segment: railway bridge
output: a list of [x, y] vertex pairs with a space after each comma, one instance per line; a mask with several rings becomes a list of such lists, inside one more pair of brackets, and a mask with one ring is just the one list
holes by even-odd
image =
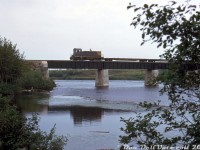
[[[48, 69], [97, 69], [96, 73], [95, 86], [98, 87], [104, 87], [109, 86], [109, 74], [108, 70], [111, 69], [142, 69], [146, 70], [145, 73], [145, 86], [155, 86], [156, 84], [152, 82], [158, 74], [160, 69], [167, 69], [169, 68], [169, 64], [167, 61], [159, 59], [139, 59], [123, 60], [125, 59], [120, 60], [118, 59], [110, 61], [109, 60], [75, 60], [77, 61], [71, 60], [26, 60], [35, 64], [39, 64], [39, 65], [44, 76], [48, 77]], [[196, 68], [200, 68], [200, 64], [196, 65], [197, 64], [183, 64], [183, 69], [188, 70], [196, 70]]]

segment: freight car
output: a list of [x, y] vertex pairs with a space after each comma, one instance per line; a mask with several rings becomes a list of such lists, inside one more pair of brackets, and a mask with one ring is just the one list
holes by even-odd
[[102, 57], [101, 51], [91, 51], [93, 50], [87, 51], [82, 51], [82, 49], [78, 48], [74, 48], [73, 50], [73, 54], [70, 58], [70, 60], [101, 60], [103, 59], [103, 55]]

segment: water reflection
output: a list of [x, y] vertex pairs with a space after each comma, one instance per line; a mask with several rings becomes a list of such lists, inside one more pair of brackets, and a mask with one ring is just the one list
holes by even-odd
[[41, 94], [22, 95], [18, 95], [16, 98], [16, 103], [19, 107], [21, 111], [25, 113], [28, 112], [44, 112], [44, 113], [48, 112], [48, 104], [46, 105], [38, 105], [37, 101], [40, 100], [42, 100], [49, 99], [50, 95], [49, 94], [45, 94], [39, 93]]
[[73, 119], [74, 125], [82, 125], [83, 122], [86, 122], [92, 124], [93, 122], [97, 123], [95, 122], [101, 122], [101, 119], [103, 114], [103, 110], [100, 108], [91, 107], [85, 108], [87, 107], [74, 106], [76, 107], [71, 107], [70, 112], [70, 114]]
[[[120, 129], [124, 124], [120, 121], [120, 117], [126, 118], [133, 117], [133, 112], [145, 111], [138, 107], [137, 103], [147, 100], [147, 101], [152, 102], [162, 99], [163, 104], [166, 104], [167, 97], [160, 97], [159, 93], [160, 87], [150, 88], [144, 88], [144, 82], [140, 81], [110, 81], [110, 87], [106, 89], [94, 88], [94, 81], [71, 81], [69, 80], [65, 81], [56, 81], [57, 87], [48, 95], [43, 94], [33, 95], [19, 96], [16, 102], [23, 112], [28, 115], [33, 112], [39, 112], [40, 117], [40, 121], [39, 123], [41, 130], [49, 131], [55, 123], [56, 125], [56, 134], [66, 136], [70, 135], [69, 140], [65, 148], [66, 149], [80, 150], [80, 146], [83, 150], [106, 149], [116, 149], [119, 144], [119, 136], [121, 133]], [[104, 131], [101, 133], [97, 131]]]
[[[61, 112], [64, 113], [69, 112], [71, 118], [72, 118], [74, 125], [80, 126], [81, 125], [85, 123], [90, 124], [94, 123], [101, 122], [101, 120], [105, 110], [101, 108], [95, 107], [91, 107], [75, 106], [71, 106], [53, 105], [49, 105], [51, 106], [47, 106], [48, 110], [48, 113], [52, 114], [53, 113], [57, 113]], [[46, 107], [45, 105], [44, 107]]]
[[[125, 112], [125, 111], [114, 109], [109, 109], [98, 107], [91, 106], [89, 107], [85, 106], [71, 105], [65, 105], [69, 102], [65, 98], [65, 102], [60, 104], [54, 104], [49, 97], [49, 95], [39, 94], [36, 95], [28, 95], [18, 96], [17, 99], [17, 104], [22, 111], [22, 112], [26, 113], [35, 112], [39, 112], [43, 114], [53, 114], [64, 113], [68, 113], [70, 114], [70, 118], [73, 120], [73, 124], [76, 126], [81, 126], [87, 124], [91, 125], [93, 124], [100, 123], [105, 112], [108, 116], [108, 114], [116, 113]], [[107, 105], [106, 102], [97, 100], [96, 102], [102, 106], [103, 104]], [[87, 102], [86, 100], [85, 103]]]

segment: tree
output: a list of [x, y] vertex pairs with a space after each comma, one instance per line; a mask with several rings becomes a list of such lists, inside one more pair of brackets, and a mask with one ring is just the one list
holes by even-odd
[[19, 51], [16, 47], [16, 45], [13, 45], [11, 41], [10, 41], [5, 38], [0, 37], [0, 94], [5, 95], [10, 95], [14, 94], [17, 89], [17, 86], [16, 86], [18, 78], [23, 74], [25, 68], [26, 68], [25, 66], [23, 54], [20, 54]]
[[55, 133], [55, 125], [51, 130], [49, 134], [40, 130], [38, 124], [39, 120], [36, 114], [31, 117], [33, 118], [26, 118], [18, 109], [18, 108], [11, 103], [11, 98], [16, 91], [19, 87], [19, 81], [23, 88], [28, 88], [31, 86], [35, 86], [40, 89], [51, 90], [55, 84], [53, 82], [42, 77], [41, 73], [36, 71], [31, 70], [24, 61], [23, 57], [16, 48], [16, 45], [13, 45], [11, 41], [0, 37], [0, 149], [5, 149], [14, 150], [22, 148], [28, 149], [55, 150], [62, 150], [67, 141], [67, 138], [63, 136], [57, 136], [53, 133]]
[[67, 138], [63, 136], [57, 136], [53, 133], [55, 133], [55, 126], [52, 128], [49, 134], [40, 130], [38, 124], [39, 120], [37, 115], [33, 115], [31, 118], [27, 118], [16, 109], [18, 108], [10, 104], [8, 98], [2, 97], [0, 97], [0, 149], [4, 149], [15, 150], [21, 148], [31, 149], [50, 150], [62, 150], [67, 141]]
[[32, 89], [32, 88], [37, 90], [40, 91], [45, 90], [49, 91], [53, 89], [55, 86], [55, 84], [53, 80], [44, 78], [41, 73], [40, 71], [34, 70], [30, 70], [25, 72], [24, 72], [22, 76], [22, 77], [19, 78], [18, 82], [21, 88], [22, 87], [24, 89]]
[[1, 83], [3, 82], [8, 84], [12, 84], [16, 82], [17, 78], [18, 78], [22, 75], [23, 71], [24, 63], [23, 64], [24, 60], [23, 54], [20, 54], [18, 48], [17, 50], [16, 45], [13, 45], [11, 41], [10, 41], [5, 38], [1, 38], [0, 36], [0, 79]]
[[[169, 69], [162, 80], [164, 86], [160, 93], [167, 93], [170, 103], [168, 107], [163, 107], [158, 104], [151, 104], [146, 102], [139, 104], [143, 107], [147, 108], [148, 112], [144, 115], [138, 114], [136, 118], [122, 119], [126, 127], [121, 129], [126, 134], [120, 138], [121, 143], [129, 145], [132, 140], [136, 140], [138, 145], [155, 146], [153, 145], [174, 146], [186, 146], [186, 148], [193, 149], [200, 144], [199, 127], [200, 129], [200, 31], [200, 12], [196, 5], [192, 5], [190, 0], [180, 5], [175, 1], [170, 1], [167, 5], [162, 6], [155, 4], [150, 5], [146, 4], [140, 7], [130, 4], [127, 8], [132, 8], [136, 14], [131, 24], [135, 27], [139, 27], [142, 32], [142, 41], [141, 45], [149, 41], [156, 43], [158, 48], [162, 46], [165, 50], [163, 56], [170, 64]], [[155, 149], [159, 149], [158, 147], [154, 147]], [[160, 129], [161, 126], [164, 130]]]
[[39, 71], [34, 71], [35, 68], [30, 64], [25, 61], [24, 58], [23, 54], [20, 54], [19, 50], [15, 47], [18, 45], [11, 44], [13, 43], [5, 38], [1, 38], [0, 36], [0, 94], [5, 95], [12, 95], [19, 91], [20, 91], [21, 87], [23, 89], [29, 89], [33, 88], [39, 90], [46, 90], [50, 91], [51, 90], [55, 87], [55, 83], [51, 80], [43, 77], [41, 72]]

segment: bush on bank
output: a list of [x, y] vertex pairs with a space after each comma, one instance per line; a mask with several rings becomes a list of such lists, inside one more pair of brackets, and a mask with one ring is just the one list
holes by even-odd
[[18, 87], [16, 85], [10, 84], [8, 84], [3, 82], [1, 83], [0, 84], [0, 93], [2, 96], [13, 95], [14, 95], [17, 90], [18, 92]]
[[40, 72], [35, 71], [29, 66], [28, 66], [24, 60], [23, 55], [20, 54], [18, 49], [16, 49], [16, 45], [13, 45], [11, 41], [0, 37], [0, 149], [7, 150], [26, 149], [33, 150], [37, 149], [44, 150], [62, 150], [67, 141], [67, 138], [63, 136], [57, 136], [53, 133], [55, 133], [55, 125], [51, 130], [49, 134], [40, 130], [38, 125], [39, 119], [35, 113], [31, 118], [27, 118], [18, 110], [17, 106], [14, 106], [11, 102], [11, 98], [13, 98], [16, 93], [23, 89], [35, 88], [41, 90], [51, 90], [55, 85], [53, 81], [44, 78]]
[[39, 120], [37, 116], [38, 115], [34, 115], [30, 118], [26, 118], [23, 114], [18, 111], [16, 106], [11, 105], [8, 99], [4, 97], [0, 97], [0, 149], [17, 150], [15, 149], [22, 148], [28, 149], [53, 150], [61, 150], [67, 142], [67, 138], [63, 136], [57, 136], [53, 133], [55, 133], [55, 126], [52, 128], [49, 134], [40, 130], [38, 124]]
[[19, 50], [15, 47], [18, 46], [5, 38], [0, 37], [0, 93], [3, 95], [12, 95], [16, 93], [21, 89], [30, 89], [32, 88], [40, 90], [48, 90], [46, 91], [52, 90], [55, 85], [55, 83], [51, 80], [43, 77], [41, 72], [34, 70], [34, 68], [29, 64], [25, 62], [23, 54], [20, 54]]
[[55, 84], [53, 80], [44, 78], [40, 72], [36, 70], [32, 70], [25, 72], [19, 80], [19, 84], [22, 89], [35, 89], [40, 91], [41, 90], [45, 90], [49, 91], [53, 89], [54, 86], [55, 88]]

